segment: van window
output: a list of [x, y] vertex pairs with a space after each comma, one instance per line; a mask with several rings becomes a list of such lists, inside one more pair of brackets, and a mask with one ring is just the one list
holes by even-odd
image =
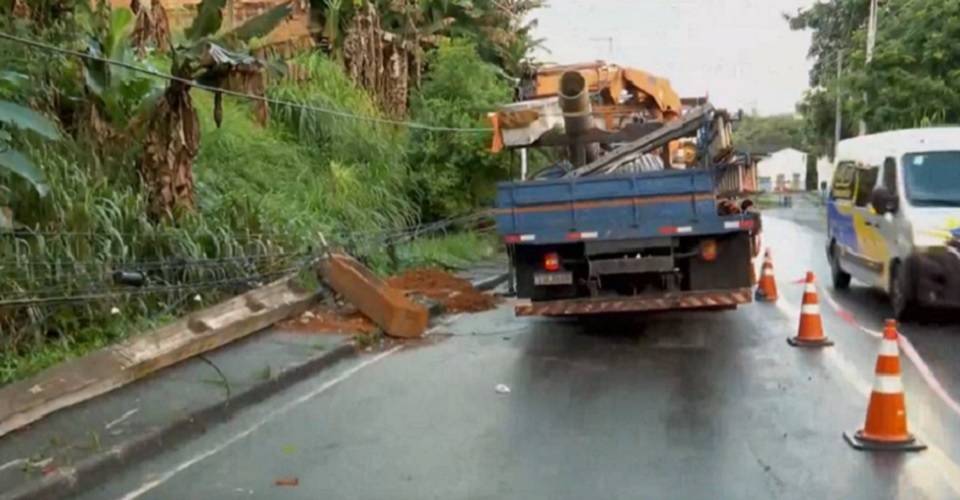
[[960, 151], [935, 152], [908, 154], [903, 157], [903, 180], [905, 192], [910, 203], [915, 206], [932, 207], [960, 207]]
[[856, 168], [856, 186], [855, 205], [859, 207], [864, 207], [868, 205], [873, 191], [876, 187], [879, 174], [879, 167]]
[[837, 167], [834, 177], [833, 184], [830, 195], [831, 199], [838, 200], [850, 200], [853, 196], [854, 178], [855, 168], [853, 162], [841, 162]]

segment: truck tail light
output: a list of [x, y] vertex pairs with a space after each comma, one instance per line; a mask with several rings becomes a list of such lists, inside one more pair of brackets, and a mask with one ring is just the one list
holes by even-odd
[[708, 239], [701, 242], [700, 247], [700, 251], [701, 257], [704, 261], [711, 262], [716, 260], [717, 256], [717, 244], [716, 240], [712, 239]]
[[553, 272], [560, 270], [560, 262], [559, 255], [555, 252], [550, 252], [544, 255], [543, 267], [546, 271]]

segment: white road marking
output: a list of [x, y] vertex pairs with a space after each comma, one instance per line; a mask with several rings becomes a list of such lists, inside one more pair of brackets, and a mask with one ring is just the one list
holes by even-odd
[[[914, 431], [915, 435], [929, 446], [923, 453], [932, 463], [941, 477], [955, 494], [960, 495], [960, 468], [953, 459], [936, 446], [922, 436], [922, 433]], [[823, 351], [823, 356], [835, 366], [846, 381], [854, 387], [865, 399], [869, 397], [873, 387], [860, 374], [856, 366], [843, 356], [837, 348]], [[781, 300], [776, 303], [780, 312], [791, 318], [798, 318], [800, 311]], [[904, 336], [899, 337], [905, 340]], [[905, 347], [904, 352], [908, 352]]]
[[960, 417], [960, 403], [953, 399], [932, 372], [928, 365], [924, 362], [907, 337], [899, 336], [901, 347], [907, 358], [911, 360], [921, 375], [930, 387], [947, 405], [955, 413]]
[[453, 323], [458, 320], [463, 314], [456, 314], [454, 315], [445, 317], [437, 324], [428, 329], [425, 333], [426, 336], [435, 334], [449, 327]]
[[235, 443], [247, 437], [277, 417], [323, 393], [354, 375], [363, 369], [378, 362], [402, 349], [402, 344], [361, 362], [346, 370], [341, 374], [325, 383], [308, 393], [279, 407], [260, 418], [247, 428], [219, 444], [212, 447], [201, 453], [196, 455], [164, 473], [160, 474], [157, 478], [145, 483], [135, 490], [128, 493], [121, 497], [122, 500], [130, 500], [135, 499], [163, 484], [179, 473], [204, 460], [216, 454]]
[[8, 468], [15, 467], [26, 463], [27, 461], [28, 460], [22, 458], [20, 459], [16, 459], [1, 465], [0, 466], [0, 471], [2, 471]]
[[116, 419], [110, 422], [105, 425], [105, 430], [109, 430], [113, 427], [121, 423], [129, 418], [138, 412], [140, 408], [136, 408], [126, 412]]
[[[943, 386], [906, 336], [900, 334], [898, 336], [900, 348], [918, 371], [928, 386], [946, 405], [951, 411], [960, 417], [960, 402], [954, 399]], [[852, 314], [844, 310], [835, 300], [829, 292], [823, 294], [832, 308], [839, 314], [846, 314], [853, 318]], [[884, 333], [870, 329], [862, 325], [854, 319], [854, 324], [863, 332], [875, 338], [882, 338]]]
[[841, 309], [839, 305], [835, 299], [829, 291], [825, 291], [822, 295], [826, 300], [831, 307], [836, 310], [840, 310]]

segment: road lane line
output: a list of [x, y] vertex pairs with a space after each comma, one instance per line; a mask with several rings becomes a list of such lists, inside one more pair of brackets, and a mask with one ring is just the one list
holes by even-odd
[[916, 350], [907, 337], [900, 335], [899, 337], [901, 349], [906, 356], [915, 366], [930, 388], [960, 417], [960, 403], [951, 397]]
[[[931, 461], [948, 486], [953, 490], [956, 495], [960, 496], [960, 468], [953, 459], [919, 432], [914, 433], [929, 446], [924, 453]], [[871, 395], [872, 385], [863, 378], [855, 365], [842, 355], [838, 349], [834, 347], [823, 350], [823, 356], [831, 362], [839, 371], [845, 380], [866, 399]], [[778, 300], [776, 304], [781, 313], [792, 319], [799, 316], [800, 310], [787, 304], [782, 300]]]
[[118, 418], [110, 422], [105, 425], [105, 430], [109, 430], [113, 427], [123, 422], [138, 412], [139, 412], [139, 408], [135, 408], [128, 411], [123, 414]]
[[[951, 411], [960, 417], [960, 402], [954, 399], [944, 387], [919, 353], [914, 347], [907, 336], [901, 333], [898, 336], [901, 350], [919, 372], [927, 385], [944, 403]], [[828, 298], [828, 302], [838, 314], [845, 313], [853, 319], [853, 324], [861, 331], [875, 338], [882, 338], [882, 332], [870, 329], [864, 326], [850, 313], [844, 310], [833, 298], [829, 292], [824, 291], [823, 295]]]
[[154, 479], [143, 484], [135, 490], [128, 493], [121, 497], [122, 500], [132, 500], [137, 498], [161, 485], [179, 473], [216, 454], [235, 443], [247, 437], [275, 418], [282, 415], [330, 389], [351, 377], [363, 369], [376, 363], [402, 349], [401, 345], [362, 361], [308, 393], [279, 407], [263, 416], [241, 432], [195, 456], [185, 461]]
[[22, 458], [16, 459], [1, 465], [0, 466], [0, 472], [8, 468], [15, 467], [28, 462], [27, 459]]

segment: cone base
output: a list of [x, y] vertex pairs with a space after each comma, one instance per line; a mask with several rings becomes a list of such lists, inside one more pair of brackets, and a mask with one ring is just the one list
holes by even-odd
[[798, 337], [787, 337], [787, 343], [795, 347], [813, 348], [830, 346], [834, 345], [835, 342], [826, 337], [815, 340], [809, 340]]
[[755, 292], [755, 298], [754, 296], [756, 302], [763, 302], [770, 303], [777, 302], [779, 296], [768, 297], [763, 291], [758, 288]]
[[863, 451], [922, 451], [928, 447], [910, 434], [906, 440], [897, 442], [879, 441], [866, 438], [861, 435], [862, 431], [858, 431], [851, 433], [844, 432], [843, 436], [849, 445], [855, 449]]

